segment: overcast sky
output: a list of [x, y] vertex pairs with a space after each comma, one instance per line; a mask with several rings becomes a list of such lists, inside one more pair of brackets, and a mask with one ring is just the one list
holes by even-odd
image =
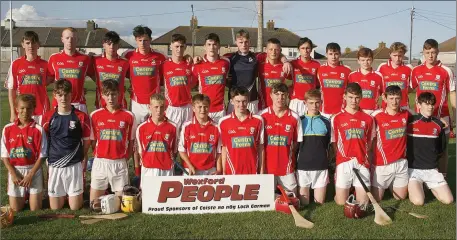
[[[410, 30], [410, 9], [413, 5], [418, 10], [414, 22], [413, 45], [413, 56], [418, 56], [424, 41], [428, 38], [435, 38], [438, 42], [442, 42], [456, 35], [456, 1], [441, 2], [433, 1], [395, 1], [375, 2], [359, 1], [350, 2], [340, 1], [336, 2], [322, 1], [264, 1], [264, 24], [269, 20], [275, 20], [275, 27], [286, 28], [300, 36], [311, 38], [318, 47], [317, 51], [323, 53], [327, 42], [338, 42], [343, 49], [347, 47], [354, 49], [361, 45], [375, 49], [381, 41], [386, 42], [388, 47], [393, 41], [401, 41], [409, 46]], [[135, 46], [131, 34], [132, 28], [139, 24], [148, 25], [152, 30], [155, 37], [159, 36], [180, 25], [188, 25], [191, 17], [191, 3], [200, 26], [216, 26], [257, 27], [255, 1], [169, 1], [165, 2], [153, 1], [134, 2], [128, 1], [75, 1], [71, 2], [63, 1], [13, 1], [13, 19], [17, 22], [17, 26], [63, 26], [84, 27], [87, 20], [92, 19], [101, 27], [116, 31], [126, 40]], [[9, 18], [9, 1], [1, 1], [1, 19]]]

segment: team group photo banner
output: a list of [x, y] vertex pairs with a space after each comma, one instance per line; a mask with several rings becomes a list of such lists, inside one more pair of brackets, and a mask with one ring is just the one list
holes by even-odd
[[220, 176], [216, 175], [200, 176], [163, 176], [159, 177], [149, 176], [142, 179], [144, 183], [142, 187], [142, 212], [148, 214], [191, 214], [214, 213], [225, 213], [259, 211], [267, 211], [274, 210], [274, 175], [268, 174], [262, 175], [232, 175]]

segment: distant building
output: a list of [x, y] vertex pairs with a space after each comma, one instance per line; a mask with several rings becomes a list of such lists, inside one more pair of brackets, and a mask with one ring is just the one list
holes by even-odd
[[455, 66], [456, 60], [456, 37], [453, 37], [439, 44], [439, 53], [438, 58], [443, 64], [451, 66]]

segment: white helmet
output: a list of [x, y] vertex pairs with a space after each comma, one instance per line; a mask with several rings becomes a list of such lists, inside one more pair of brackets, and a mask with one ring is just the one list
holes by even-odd
[[120, 198], [114, 194], [108, 194], [110, 195], [105, 195], [93, 200], [90, 205], [91, 209], [96, 212], [99, 212], [103, 214], [110, 214], [118, 212], [120, 209]]

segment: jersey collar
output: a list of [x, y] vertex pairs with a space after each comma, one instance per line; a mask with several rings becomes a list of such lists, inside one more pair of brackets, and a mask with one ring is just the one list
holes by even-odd
[[[247, 114], [247, 118], [245, 119], [251, 119], [253, 117], [251, 112], [248, 110], [246, 110], [250, 113]], [[231, 117], [235, 119], [238, 119], [236, 115], [235, 116], [235, 112], [234, 110], [231, 114]]]
[[[201, 125], [198, 121], [196, 117], [195, 118], [195, 114], [192, 119], [192, 124], [197, 124]], [[207, 126], [213, 123], [213, 121], [208, 115], [208, 122], [205, 124], [201, 126]]]
[[[28, 127], [34, 126], [36, 123], [32, 118], [31, 120], [25, 127], [25, 128]], [[19, 127], [20, 123], [19, 118], [17, 118], [14, 122], [15, 125]]]

